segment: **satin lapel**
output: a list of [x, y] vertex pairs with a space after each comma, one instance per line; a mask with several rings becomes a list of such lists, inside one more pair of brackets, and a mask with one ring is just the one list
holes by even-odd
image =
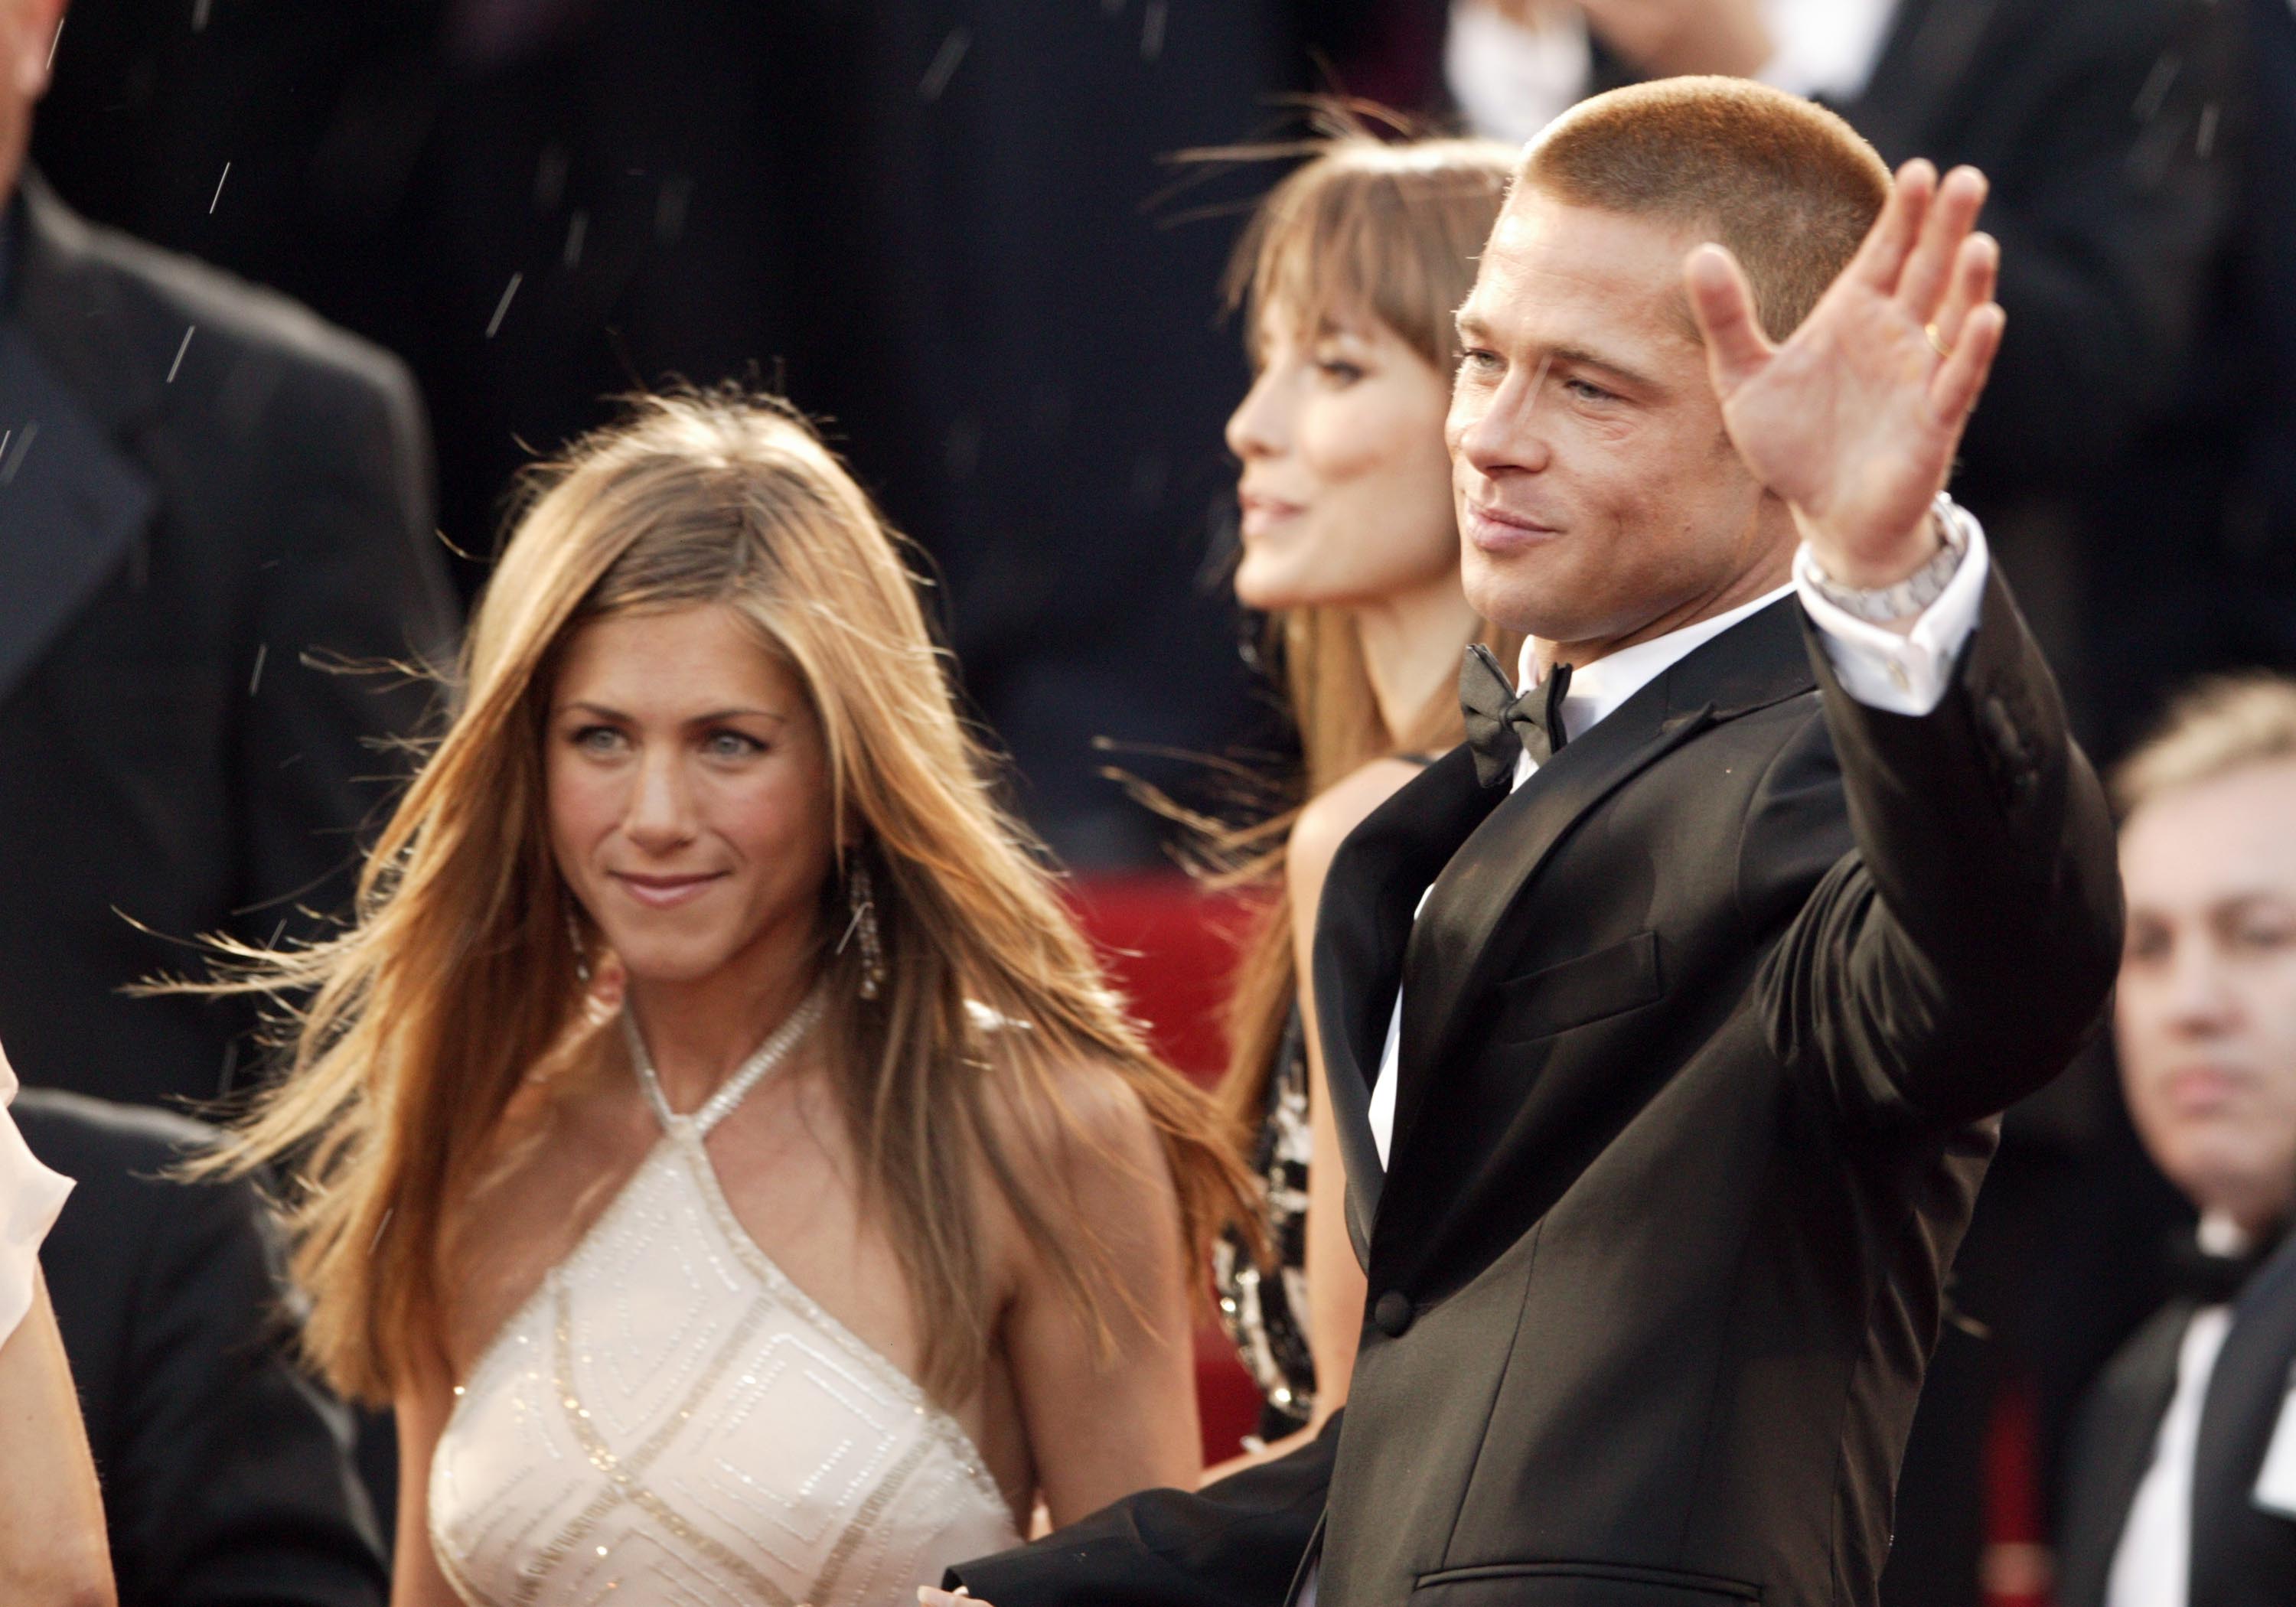
[[2174, 1395], [2180, 1347], [2194, 1308], [2189, 1302], [2178, 1301], [2157, 1313], [2141, 1327], [2100, 1382], [2091, 1425], [2082, 1440], [2060, 1545], [2063, 1569], [2059, 1597], [2070, 1607], [2103, 1603], [2111, 1563], [2138, 1488], [2152, 1461], [2161, 1423]]
[[1971, 67], [2005, 0], [1903, 0], [1865, 95], [1843, 111], [1850, 121], [1893, 164], [1926, 152], [1935, 126]]
[[1318, 910], [1313, 962], [1317, 1021], [1332, 1104], [1349, 1179], [1349, 1227], [1359, 1257], [1365, 1256], [1384, 1176], [1368, 1122], [1368, 1103], [1400, 980], [1405, 947], [1418, 902], [1461, 842], [1505, 796], [1501, 790], [1479, 785], [1472, 752], [1462, 745], [1414, 778], [1364, 820], [1341, 846], [1328, 872]]
[[1583, 736], [1574, 740], [1486, 818], [1447, 864], [1410, 932], [1403, 965], [1404, 1013], [1396, 1126], [1390, 1149], [1390, 1164], [1402, 1153], [1428, 1092], [1431, 1071], [1451, 1049], [1466, 1013], [1462, 1005], [1482, 993], [1508, 951], [1494, 936], [1559, 842], [1581, 816], [1635, 775], [1712, 725], [1808, 691], [1816, 685], [1800, 627], [1800, 607], [1790, 597], [1747, 619], [1680, 660]]
[[4, 700], [109, 577], [119, 569], [154, 512], [158, 496], [144, 471], [116, 447], [13, 324], [0, 324], [0, 700]]
[[2241, 1527], [2242, 1515], [2248, 1512], [2264, 1446], [2292, 1384], [2292, 1364], [2296, 1362], [2296, 1235], [2292, 1235], [2251, 1278], [2234, 1307], [2234, 1318], [2210, 1380], [2194, 1454], [2192, 1579], [2208, 1578], [2217, 1560], [2210, 1549], [2212, 1541]]

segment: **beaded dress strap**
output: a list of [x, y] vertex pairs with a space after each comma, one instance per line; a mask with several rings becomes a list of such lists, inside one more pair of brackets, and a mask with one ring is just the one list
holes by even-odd
[[626, 1006], [620, 1018], [641, 1090], [666, 1133], [702, 1137], [731, 1112], [753, 1088], [772, 1072], [816, 1023], [825, 1009], [825, 996], [817, 984], [798, 1007], [694, 1113], [681, 1116], [671, 1109], [633, 1016]]

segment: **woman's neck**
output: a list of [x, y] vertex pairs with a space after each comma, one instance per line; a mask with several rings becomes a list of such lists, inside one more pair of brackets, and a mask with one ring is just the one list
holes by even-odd
[[1427, 709], [1446, 688], [1456, 685], [1462, 651], [1479, 629], [1481, 622], [1465, 598], [1455, 570], [1421, 587], [1360, 606], [1354, 611], [1364, 660], [1382, 722], [1393, 746], [1410, 741]]
[[802, 1003], [818, 972], [808, 948], [795, 953], [743, 955], [701, 979], [670, 981], [631, 976], [626, 987], [626, 1008], [630, 1010], [670, 1108], [680, 1113], [692, 1111], [706, 1101]]

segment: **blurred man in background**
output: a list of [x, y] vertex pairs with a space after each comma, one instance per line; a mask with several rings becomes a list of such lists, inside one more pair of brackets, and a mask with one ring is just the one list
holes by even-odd
[[418, 689], [335, 672], [335, 661], [405, 660], [447, 648], [453, 618], [432, 540], [427, 433], [401, 365], [283, 299], [83, 222], [23, 166], [31, 119], [63, 21], [63, 0], [0, 0], [0, 832], [11, 849], [0, 892], [0, 1021], [23, 1078], [125, 1100], [214, 1096], [229, 1080], [242, 1018], [207, 1004], [123, 998], [121, 987], [188, 961], [180, 941], [226, 930], [261, 942], [346, 899], [356, 832], [396, 766], [381, 744], [414, 733], [424, 701]]
[[2116, 1356], [2087, 1402], [2075, 1445], [2061, 1550], [2060, 1607], [2276, 1607], [2296, 1599], [2296, 1244], [2287, 1231], [2296, 1209], [2296, 681], [2259, 678], [2210, 685], [2184, 701], [2164, 734], [2135, 754], [2120, 778], [2128, 945], [2118, 990], [2117, 1034], [2127, 1102], [2149, 1154], [2201, 1215], [2196, 1239], [2180, 1247], [2178, 1292]]

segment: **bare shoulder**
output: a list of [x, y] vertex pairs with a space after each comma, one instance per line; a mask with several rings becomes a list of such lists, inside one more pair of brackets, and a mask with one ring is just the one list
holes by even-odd
[[1089, 1198], [1111, 1191], [1120, 1196], [1137, 1197], [1123, 1179], [1153, 1179], [1155, 1194], [1169, 1195], [1160, 1137], [1144, 1100], [1116, 1066], [1100, 1059], [1082, 1058], [1056, 1066], [1044, 1078], [1002, 1077], [992, 1080], [986, 1108], [997, 1145], [1024, 1172], [1023, 1181], [1075, 1191]]
[[1408, 759], [1383, 758], [1369, 762], [1309, 800], [1301, 810], [1292, 828], [1287, 849], [1287, 871], [1296, 906], [1303, 893], [1309, 896], [1308, 909], [1339, 848], [1359, 824], [1405, 785], [1423, 773], [1423, 767]]

